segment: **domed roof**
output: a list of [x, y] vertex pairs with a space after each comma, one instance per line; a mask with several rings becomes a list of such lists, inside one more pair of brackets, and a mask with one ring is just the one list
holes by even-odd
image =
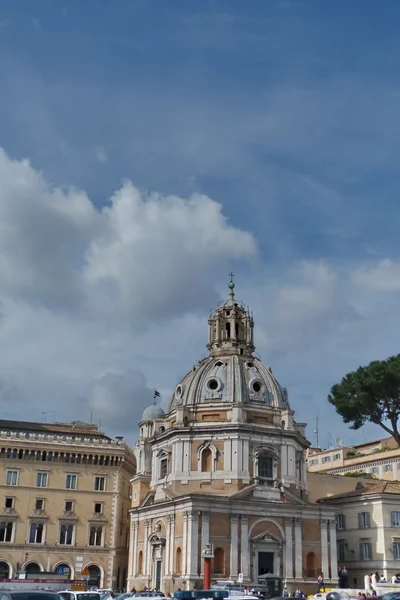
[[208, 348], [210, 355], [191, 370], [181, 381], [176, 388], [170, 401], [168, 412], [173, 411], [178, 405], [193, 406], [208, 402], [217, 402], [241, 404], [252, 403], [259, 406], [263, 405], [281, 409], [289, 409], [287, 390], [281, 386], [272, 374], [271, 369], [264, 365], [254, 354], [254, 327], [253, 314], [241, 303], [235, 300], [233, 274], [231, 274], [228, 300], [218, 306], [214, 315], [210, 314], [208, 321]]
[[164, 418], [165, 417], [165, 413], [162, 408], [158, 405], [154, 404], [152, 404], [145, 409], [142, 415], [142, 421], [150, 421], [154, 419], [160, 418]]
[[253, 356], [220, 355], [216, 356], [210, 356], [202, 361], [185, 376], [175, 389], [169, 404], [168, 412], [173, 411], [178, 405], [191, 406], [197, 406], [203, 403], [214, 402], [245, 404], [251, 403], [257, 406], [263, 405], [283, 409], [289, 409], [287, 390], [280, 385], [273, 375], [270, 369], [263, 364], [259, 359]]

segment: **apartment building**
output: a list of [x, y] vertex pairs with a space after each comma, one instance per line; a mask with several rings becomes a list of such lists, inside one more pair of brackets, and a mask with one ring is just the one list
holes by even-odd
[[18, 571], [26, 571], [28, 575], [40, 572], [61, 572], [73, 579], [79, 579], [83, 573], [89, 574], [89, 584], [110, 587], [126, 586], [129, 528], [130, 480], [135, 472], [135, 459], [132, 451], [122, 438], [112, 439], [100, 431], [96, 425], [79, 422], [49, 424], [0, 420], [0, 578], [13, 578]]
[[311, 473], [322, 472], [340, 475], [350, 474], [353, 476], [367, 476], [390, 481], [395, 481], [399, 479], [400, 471], [400, 448], [392, 437], [379, 440], [351, 446], [331, 448], [324, 450], [317, 448], [309, 448], [307, 454], [307, 470]]
[[364, 484], [359, 483], [354, 491], [334, 495], [318, 500], [319, 504], [334, 508], [336, 514], [337, 534], [337, 552], [338, 568], [346, 566], [349, 573], [349, 585], [355, 588], [364, 586], [364, 575], [377, 572], [390, 581], [392, 577], [400, 572], [400, 482], [379, 481]]

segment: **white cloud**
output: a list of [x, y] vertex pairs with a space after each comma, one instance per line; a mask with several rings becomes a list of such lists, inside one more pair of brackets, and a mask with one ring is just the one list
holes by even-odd
[[356, 284], [377, 292], [400, 292], [400, 264], [394, 262], [390, 259], [384, 259], [376, 265], [364, 266], [354, 271], [352, 275], [353, 280]]

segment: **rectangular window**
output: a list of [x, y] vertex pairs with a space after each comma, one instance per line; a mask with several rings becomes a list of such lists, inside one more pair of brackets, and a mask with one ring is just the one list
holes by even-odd
[[95, 478], [94, 487], [95, 491], [105, 491], [106, 487], [106, 478], [103, 476], [96, 476]]
[[264, 456], [260, 456], [258, 460], [258, 475], [259, 477], [272, 479], [273, 477], [273, 461], [272, 457]]
[[400, 541], [397, 541], [393, 542], [393, 556], [395, 560], [400, 560]]
[[372, 546], [371, 542], [361, 542], [360, 545], [360, 559], [365, 561], [372, 560]]
[[14, 506], [14, 498], [12, 497], [6, 497], [5, 500], [5, 508], [12, 509]]
[[6, 475], [6, 485], [11, 485], [16, 486], [18, 483], [18, 470], [7, 470]]
[[338, 540], [337, 542], [337, 546], [338, 562], [345, 562], [346, 560], [346, 541], [344, 540]]
[[73, 490], [77, 489], [77, 475], [73, 474], [67, 474], [66, 477], [66, 489], [73, 489]]
[[388, 465], [384, 465], [384, 472], [392, 472], [392, 464], [386, 464]]
[[48, 485], [48, 473], [46, 472], [37, 472], [36, 477], [36, 487], [46, 488]]
[[324, 458], [323, 456], [321, 462], [324, 463], [331, 462], [331, 456], [325, 456]]
[[160, 478], [164, 478], [167, 477], [168, 471], [168, 460], [169, 459], [165, 458], [160, 461]]
[[65, 501], [64, 510], [66, 512], [72, 512], [73, 510], [73, 501]]
[[368, 528], [371, 526], [370, 523], [370, 513], [368, 512], [360, 512], [362, 513], [358, 513], [358, 524], [359, 528]]
[[103, 528], [101, 527], [96, 526], [92, 526], [90, 529], [89, 536], [89, 546], [102, 546]]
[[392, 511], [391, 514], [391, 526], [394, 527], [400, 527], [400, 511]]
[[372, 467], [370, 470], [371, 474], [378, 474], [379, 472], [379, 468], [377, 467]]
[[318, 459], [312, 459], [311, 461], [310, 459], [310, 463], [311, 467], [312, 465], [316, 465], [320, 462], [319, 461]]
[[29, 543], [42, 544], [44, 540], [43, 532], [44, 530], [44, 525], [41, 523], [31, 523], [30, 527], [29, 542]]
[[100, 514], [101, 512], [102, 514], [102, 503], [94, 503], [94, 513]]
[[337, 529], [340, 530], [344, 530], [345, 528], [345, 515], [341, 514], [340, 514], [336, 516]]
[[59, 542], [60, 545], [72, 545], [73, 541], [73, 537], [74, 527], [73, 525], [61, 525], [60, 529]]
[[334, 461], [340, 460], [341, 455], [339, 454], [341, 453], [338, 453], [334, 455], [333, 458]]
[[8, 523], [4, 522], [0, 523], [0, 542], [11, 542], [12, 540], [13, 526], [14, 526], [12, 522], [8, 522]]
[[35, 510], [43, 510], [44, 508], [44, 500], [42, 499], [36, 499], [35, 502]]

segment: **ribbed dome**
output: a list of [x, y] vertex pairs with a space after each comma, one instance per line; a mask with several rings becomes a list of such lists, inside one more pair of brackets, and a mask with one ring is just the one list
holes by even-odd
[[281, 387], [273, 375], [270, 369], [263, 364], [259, 359], [253, 356], [227, 355], [210, 356], [202, 361], [187, 374], [176, 387], [169, 404], [168, 412], [174, 410], [178, 405], [193, 406], [208, 402], [253, 403], [258, 406], [263, 405], [283, 409], [289, 409], [288, 397], [286, 389]]
[[164, 418], [165, 414], [165, 413], [162, 408], [158, 405], [154, 404], [152, 404], [145, 409], [142, 415], [142, 421], [151, 421], [154, 419], [160, 418]]

